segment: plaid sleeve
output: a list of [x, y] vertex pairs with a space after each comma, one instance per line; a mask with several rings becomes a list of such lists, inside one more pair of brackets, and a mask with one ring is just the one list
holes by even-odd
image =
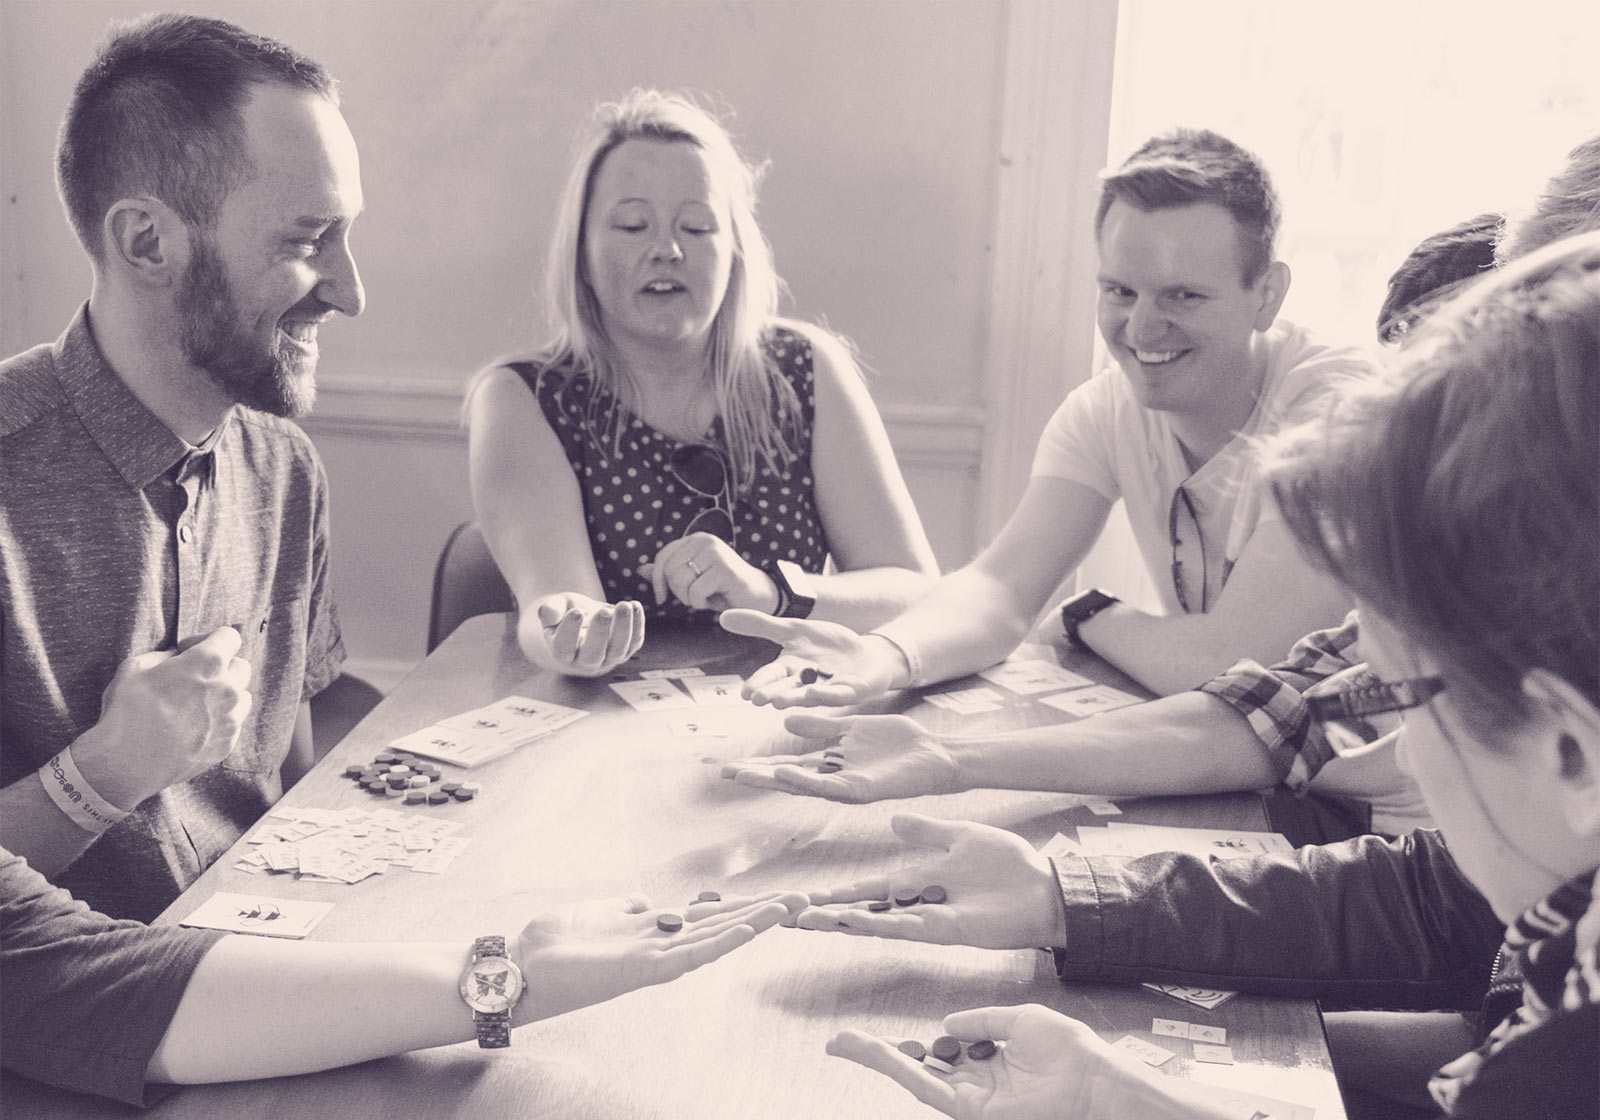
[[1227, 703], [1244, 718], [1267, 751], [1283, 785], [1300, 791], [1336, 752], [1328, 738], [1331, 728], [1312, 720], [1304, 700], [1307, 693], [1328, 691], [1369, 675], [1365, 665], [1357, 660], [1358, 620], [1353, 610], [1339, 627], [1316, 632], [1298, 641], [1284, 661], [1269, 669], [1252, 660], [1242, 660], [1197, 689]]

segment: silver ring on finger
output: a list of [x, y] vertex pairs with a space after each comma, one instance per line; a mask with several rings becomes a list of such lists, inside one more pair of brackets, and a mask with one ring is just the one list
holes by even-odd
[[704, 574], [702, 569], [695, 563], [693, 559], [687, 561], [688, 566], [696, 578]]

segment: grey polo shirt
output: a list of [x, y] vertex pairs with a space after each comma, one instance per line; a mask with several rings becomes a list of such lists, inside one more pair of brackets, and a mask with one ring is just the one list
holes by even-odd
[[255, 702], [233, 753], [214, 769], [154, 796], [97, 840], [56, 882], [96, 909], [116, 917], [151, 920], [281, 796], [280, 766], [289, 746], [299, 705], [338, 675], [343, 650], [329, 589], [326, 475], [308, 437], [288, 421], [236, 406], [200, 448], [188, 445], [145, 408], [101, 357], [83, 307], [61, 338], [0, 363], [0, 785], [23, 780], [98, 719], [102, 692], [122, 660], [228, 624], [240, 628]]

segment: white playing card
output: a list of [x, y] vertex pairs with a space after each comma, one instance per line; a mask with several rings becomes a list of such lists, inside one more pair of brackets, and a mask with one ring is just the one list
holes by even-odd
[[215, 892], [192, 913], [180, 922], [182, 926], [220, 929], [235, 932], [296, 939], [305, 937], [333, 907], [333, 903], [293, 899], [277, 899], [261, 895], [242, 894], [233, 892]]
[[746, 704], [740, 693], [744, 679], [736, 674], [726, 674], [686, 678], [681, 682], [699, 706], [726, 706]]
[[1173, 1053], [1161, 1047], [1132, 1035], [1123, 1037], [1113, 1044], [1116, 1048], [1126, 1050], [1150, 1066], [1157, 1067], [1174, 1057]]
[[1096, 685], [1068, 692], [1039, 698], [1039, 702], [1076, 716], [1084, 717], [1142, 702], [1139, 697], [1104, 685]]
[[669, 681], [663, 680], [639, 680], [612, 683], [609, 687], [631, 706], [640, 711], [662, 710], [692, 706], [695, 702], [690, 696]]

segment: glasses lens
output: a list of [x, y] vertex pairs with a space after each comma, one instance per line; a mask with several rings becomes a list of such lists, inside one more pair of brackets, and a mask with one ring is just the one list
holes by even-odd
[[716, 536], [730, 544], [734, 543], [733, 525], [729, 514], [718, 505], [699, 512], [689, 523], [683, 532], [685, 536], [697, 532], [705, 532]]
[[724, 492], [727, 482], [727, 467], [722, 457], [714, 448], [701, 444], [688, 444], [675, 448], [668, 460], [669, 468], [681, 483], [701, 496], [719, 496]]

